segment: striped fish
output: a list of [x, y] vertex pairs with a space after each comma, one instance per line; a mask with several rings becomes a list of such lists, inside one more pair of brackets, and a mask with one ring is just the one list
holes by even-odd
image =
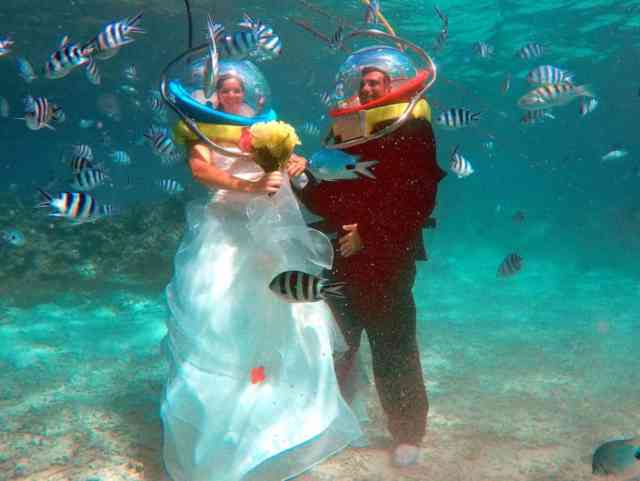
[[120, 213], [120, 209], [117, 208], [110, 204], [105, 204], [101, 206], [100, 207], [100, 215], [102, 216], [109, 217], [114, 216]]
[[280, 55], [282, 51], [282, 42], [272, 29], [261, 22], [245, 14], [244, 21], [239, 24], [240, 26], [249, 29], [228, 34], [222, 25], [214, 23], [211, 27], [215, 35], [219, 56], [225, 58], [243, 59], [249, 57], [258, 61], [270, 59]]
[[491, 57], [494, 53], [494, 47], [484, 42], [476, 42], [474, 45], [474, 49], [477, 54], [482, 58], [487, 58]]
[[53, 79], [59, 79], [65, 77], [75, 68], [89, 63], [91, 59], [92, 47], [80, 47], [79, 44], [70, 44], [70, 40], [69, 36], [64, 36], [57, 50], [51, 54], [44, 67], [44, 74], [46, 78]]
[[521, 123], [527, 125], [534, 124], [542, 121], [546, 119], [555, 119], [555, 116], [549, 111], [552, 109], [541, 109], [539, 110], [531, 110], [526, 112], [520, 120]]
[[64, 121], [64, 114], [60, 107], [55, 104], [51, 103], [44, 97], [36, 97], [28, 96], [24, 99], [25, 109], [25, 115], [24, 119], [28, 128], [32, 130], [38, 130], [44, 127], [46, 127], [53, 130], [54, 129], [50, 124], [51, 121], [58, 122]]
[[597, 108], [598, 104], [598, 100], [592, 97], [587, 100], [584, 96], [581, 100], [579, 110], [581, 116], [584, 116], [592, 112]]
[[101, 85], [101, 77], [95, 61], [92, 57], [90, 60], [87, 64], [85, 68], [85, 74], [88, 80], [94, 85]]
[[37, 206], [38, 208], [48, 207], [54, 211], [49, 215], [55, 217], [62, 217], [71, 221], [75, 224], [80, 224], [94, 221], [101, 217], [100, 209], [95, 199], [90, 195], [83, 192], [63, 192], [58, 194], [54, 197], [50, 194], [41, 189], [38, 189], [44, 200]]
[[144, 30], [138, 26], [143, 16], [143, 11], [136, 15], [125, 19], [107, 24], [88, 45], [96, 50], [96, 58], [103, 60], [111, 58], [118, 52], [120, 48], [136, 40], [128, 36], [131, 34], [145, 34]]
[[110, 154], [110, 157], [113, 163], [120, 165], [130, 165], [131, 163], [131, 159], [128, 153], [122, 150], [116, 150]]
[[344, 27], [340, 24], [335, 32], [331, 36], [329, 39], [329, 49], [336, 52], [342, 48], [344, 39]]
[[304, 272], [298, 271], [284, 271], [275, 276], [269, 285], [270, 290], [279, 297], [287, 302], [291, 303], [314, 302], [322, 300], [328, 296], [339, 297], [344, 297], [342, 290], [344, 282], [329, 282], [326, 280]]
[[530, 71], [527, 76], [527, 81], [532, 84], [556, 84], [562, 82], [572, 82], [573, 73], [556, 67], [551, 65], [542, 65]]
[[85, 157], [74, 155], [70, 158], [69, 164], [73, 174], [76, 174], [85, 169], [89, 169], [94, 167], [93, 162]]
[[179, 194], [184, 191], [184, 187], [177, 181], [173, 179], [163, 179], [156, 181], [156, 185], [165, 192], [171, 195]]
[[132, 82], [135, 82], [139, 80], [137, 69], [137, 67], [133, 64], [125, 68], [123, 73], [126, 79]]
[[172, 155], [175, 150], [175, 145], [169, 133], [168, 129], [156, 126], [151, 126], [143, 135], [148, 139], [155, 154], [161, 156], [167, 156]]
[[33, 68], [29, 61], [23, 57], [18, 57], [16, 60], [17, 67], [19, 76], [26, 82], [30, 83], [37, 79], [37, 77]]
[[93, 168], [85, 168], [74, 174], [74, 175], [71, 181], [71, 187], [79, 191], [90, 191], [103, 184], [109, 179], [109, 176], [99, 169]]
[[459, 145], [457, 145], [450, 156], [450, 160], [449, 164], [451, 171], [455, 173], [458, 178], [464, 178], [469, 176], [475, 172], [470, 162], [463, 157], [459, 152]]
[[0, 57], [9, 54], [14, 43], [9, 37], [0, 37]]
[[77, 156], [84, 157], [90, 161], [94, 161], [94, 157], [92, 149], [89, 145], [85, 144], [78, 144], [72, 146], [72, 154]]
[[526, 60], [534, 58], [538, 58], [544, 55], [544, 47], [538, 43], [528, 43], [517, 51], [516, 55], [522, 59]]
[[587, 85], [577, 86], [567, 82], [555, 84], [549, 84], [541, 86], [533, 90], [521, 97], [518, 101], [518, 106], [527, 110], [533, 110], [546, 109], [565, 105], [579, 97], [594, 97]]
[[469, 126], [479, 119], [480, 115], [479, 111], [475, 113], [467, 109], [461, 108], [451, 108], [441, 113], [436, 120], [436, 122], [446, 128], [455, 129]]
[[511, 253], [505, 257], [499, 266], [497, 272], [497, 277], [508, 277], [517, 274], [521, 270], [522, 266], [523, 258], [516, 253]]
[[155, 121], [162, 122], [167, 122], [167, 108], [162, 98], [161, 93], [157, 90], [149, 90], [148, 103]]

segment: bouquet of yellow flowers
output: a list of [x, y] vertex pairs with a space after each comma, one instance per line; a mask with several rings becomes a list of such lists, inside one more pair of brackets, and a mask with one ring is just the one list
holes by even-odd
[[250, 129], [251, 139], [251, 147], [255, 154], [255, 161], [267, 173], [280, 170], [291, 155], [295, 146], [301, 144], [300, 140], [292, 126], [282, 121], [272, 121], [268, 122], [260, 122], [252, 125]]

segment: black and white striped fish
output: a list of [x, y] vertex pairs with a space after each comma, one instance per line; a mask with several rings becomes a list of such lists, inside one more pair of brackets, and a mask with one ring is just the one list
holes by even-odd
[[505, 257], [499, 266], [497, 272], [497, 277], [508, 277], [516, 274], [520, 271], [522, 267], [523, 259], [519, 254], [515, 253], [511, 253]]
[[329, 41], [329, 49], [335, 53], [343, 47], [344, 35], [344, 28], [342, 24], [340, 24], [335, 32], [330, 36]]
[[90, 43], [89, 45], [96, 50], [96, 58], [103, 60], [111, 58], [118, 52], [120, 48], [134, 41], [134, 38], [129, 37], [130, 34], [145, 34], [144, 30], [138, 26], [143, 16], [143, 11], [136, 15], [125, 19], [107, 24]]
[[75, 68], [86, 64], [90, 62], [93, 49], [89, 46], [82, 47], [78, 44], [71, 44], [68, 36], [64, 36], [57, 50], [51, 54], [44, 67], [44, 74], [46, 78], [53, 79], [59, 79], [65, 77]]
[[150, 90], [147, 100], [151, 110], [153, 116], [155, 121], [162, 122], [167, 122], [167, 108], [162, 98], [160, 91], [156, 90]]
[[50, 124], [51, 120], [58, 123], [64, 121], [64, 113], [60, 107], [55, 104], [51, 103], [44, 97], [36, 97], [28, 96], [24, 99], [25, 109], [25, 115], [24, 119], [28, 128], [32, 130], [38, 130], [44, 127], [54, 129]]
[[597, 108], [598, 104], [598, 100], [592, 97], [587, 100], [584, 96], [581, 100], [579, 110], [581, 116], [584, 116], [592, 112]]
[[100, 169], [92, 168], [84, 168], [74, 174], [70, 184], [73, 189], [80, 191], [90, 191], [103, 184], [110, 178], [105, 172]]
[[482, 58], [487, 58], [491, 57], [494, 53], [494, 47], [484, 42], [478, 42], [474, 43], [474, 51]]
[[455, 129], [469, 126], [479, 119], [481, 112], [473, 112], [467, 109], [461, 108], [452, 108], [440, 113], [436, 121], [436, 122], [446, 128]]
[[314, 123], [309, 121], [305, 121], [301, 127], [301, 131], [305, 134], [311, 136], [318, 136], [320, 133], [320, 128]]
[[49, 216], [66, 218], [76, 224], [80, 224], [88, 222], [93, 222], [101, 217], [100, 209], [95, 199], [89, 194], [82, 192], [63, 192], [53, 196], [42, 189], [38, 189], [43, 197], [43, 200], [37, 207], [41, 208], [48, 207], [54, 211]]
[[129, 155], [126, 151], [120, 150], [116, 150], [110, 154], [110, 157], [113, 163], [120, 165], [126, 166], [131, 164], [131, 159]]
[[551, 113], [551, 109], [541, 109], [539, 110], [530, 110], [526, 112], [520, 120], [521, 123], [527, 125], [538, 123], [544, 120], [549, 119], [555, 119], [555, 116]]
[[165, 192], [171, 195], [179, 194], [184, 191], [184, 187], [177, 181], [173, 179], [163, 179], [156, 181], [156, 185]]
[[344, 285], [342, 282], [331, 282], [313, 275], [299, 271], [284, 271], [275, 276], [269, 284], [269, 289], [279, 297], [287, 302], [291, 303], [314, 302], [322, 300], [328, 296], [339, 297], [344, 297], [341, 291]]
[[77, 144], [72, 146], [72, 151], [71, 149], [72, 155], [83, 157], [91, 161], [95, 160], [92, 149], [89, 145], [85, 144]]
[[90, 57], [90, 61], [86, 65], [85, 70], [85, 74], [88, 80], [94, 85], [101, 85], [101, 76], [96, 63], [94, 59]]
[[572, 82], [574, 74], [567, 70], [561, 69], [551, 65], [541, 65], [531, 70], [527, 76], [527, 81], [532, 84], [556, 84], [562, 82]]
[[30, 83], [37, 79], [35, 72], [30, 62], [26, 58], [22, 57], [18, 57], [16, 60], [17, 67], [19, 76], [26, 82]]
[[151, 126], [144, 134], [150, 143], [156, 155], [163, 156], [172, 155], [175, 150], [175, 144], [169, 133], [168, 129], [156, 126]]
[[92, 161], [85, 157], [74, 155], [70, 158], [69, 164], [73, 174], [76, 174], [83, 170], [95, 167]]
[[537, 43], [528, 43], [517, 51], [516, 55], [522, 59], [526, 60], [534, 58], [538, 58], [544, 55], [544, 48], [541, 44]]
[[135, 82], [139, 80], [138, 74], [136, 66], [132, 64], [125, 68], [123, 73], [126, 79], [132, 82]]
[[100, 206], [100, 215], [107, 217], [111, 217], [119, 214], [120, 213], [120, 209], [116, 207], [115, 207], [111, 204], [105, 204]]
[[470, 162], [462, 156], [459, 152], [459, 145], [457, 145], [451, 154], [450, 159], [449, 166], [452, 172], [456, 174], [458, 178], [462, 178], [467, 177], [474, 173], [474, 170]]
[[239, 25], [249, 30], [243, 30], [228, 34], [221, 24], [215, 24], [211, 26], [215, 34], [218, 51], [220, 58], [226, 58], [243, 59], [249, 57], [255, 60], [266, 60], [280, 55], [282, 51], [282, 42], [272, 29], [261, 22], [245, 14], [244, 21]]
[[546, 109], [565, 105], [579, 97], [594, 97], [588, 86], [584, 85], [580, 86], [576, 86], [571, 83], [565, 82], [555, 84], [549, 84], [543, 85], [527, 93], [518, 100], [518, 106], [527, 110], [533, 110]]

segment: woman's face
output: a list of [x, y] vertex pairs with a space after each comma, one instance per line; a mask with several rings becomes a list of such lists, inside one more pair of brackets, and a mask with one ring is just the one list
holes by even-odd
[[237, 111], [244, 102], [244, 91], [239, 79], [231, 78], [223, 82], [222, 86], [218, 91], [218, 98], [225, 112], [233, 113]]

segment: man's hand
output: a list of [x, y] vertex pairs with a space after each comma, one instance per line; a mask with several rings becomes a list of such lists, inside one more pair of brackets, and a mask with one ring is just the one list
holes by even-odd
[[359, 233], [357, 229], [358, 224], [349, 224], [341, 226], [348, 233], [339, 239], [339, 246], [340, 254], [345, 257], [348, 257], [356, 253], [362, 249], [363, 245], [362, 240]]
[[294, 177], [303, 173], [305, 169], [307, 164], [307, 160], [305, 158], [294, 153], [292, 153], [286, 164], [286, 169], [287, 173], [290, 177]]

